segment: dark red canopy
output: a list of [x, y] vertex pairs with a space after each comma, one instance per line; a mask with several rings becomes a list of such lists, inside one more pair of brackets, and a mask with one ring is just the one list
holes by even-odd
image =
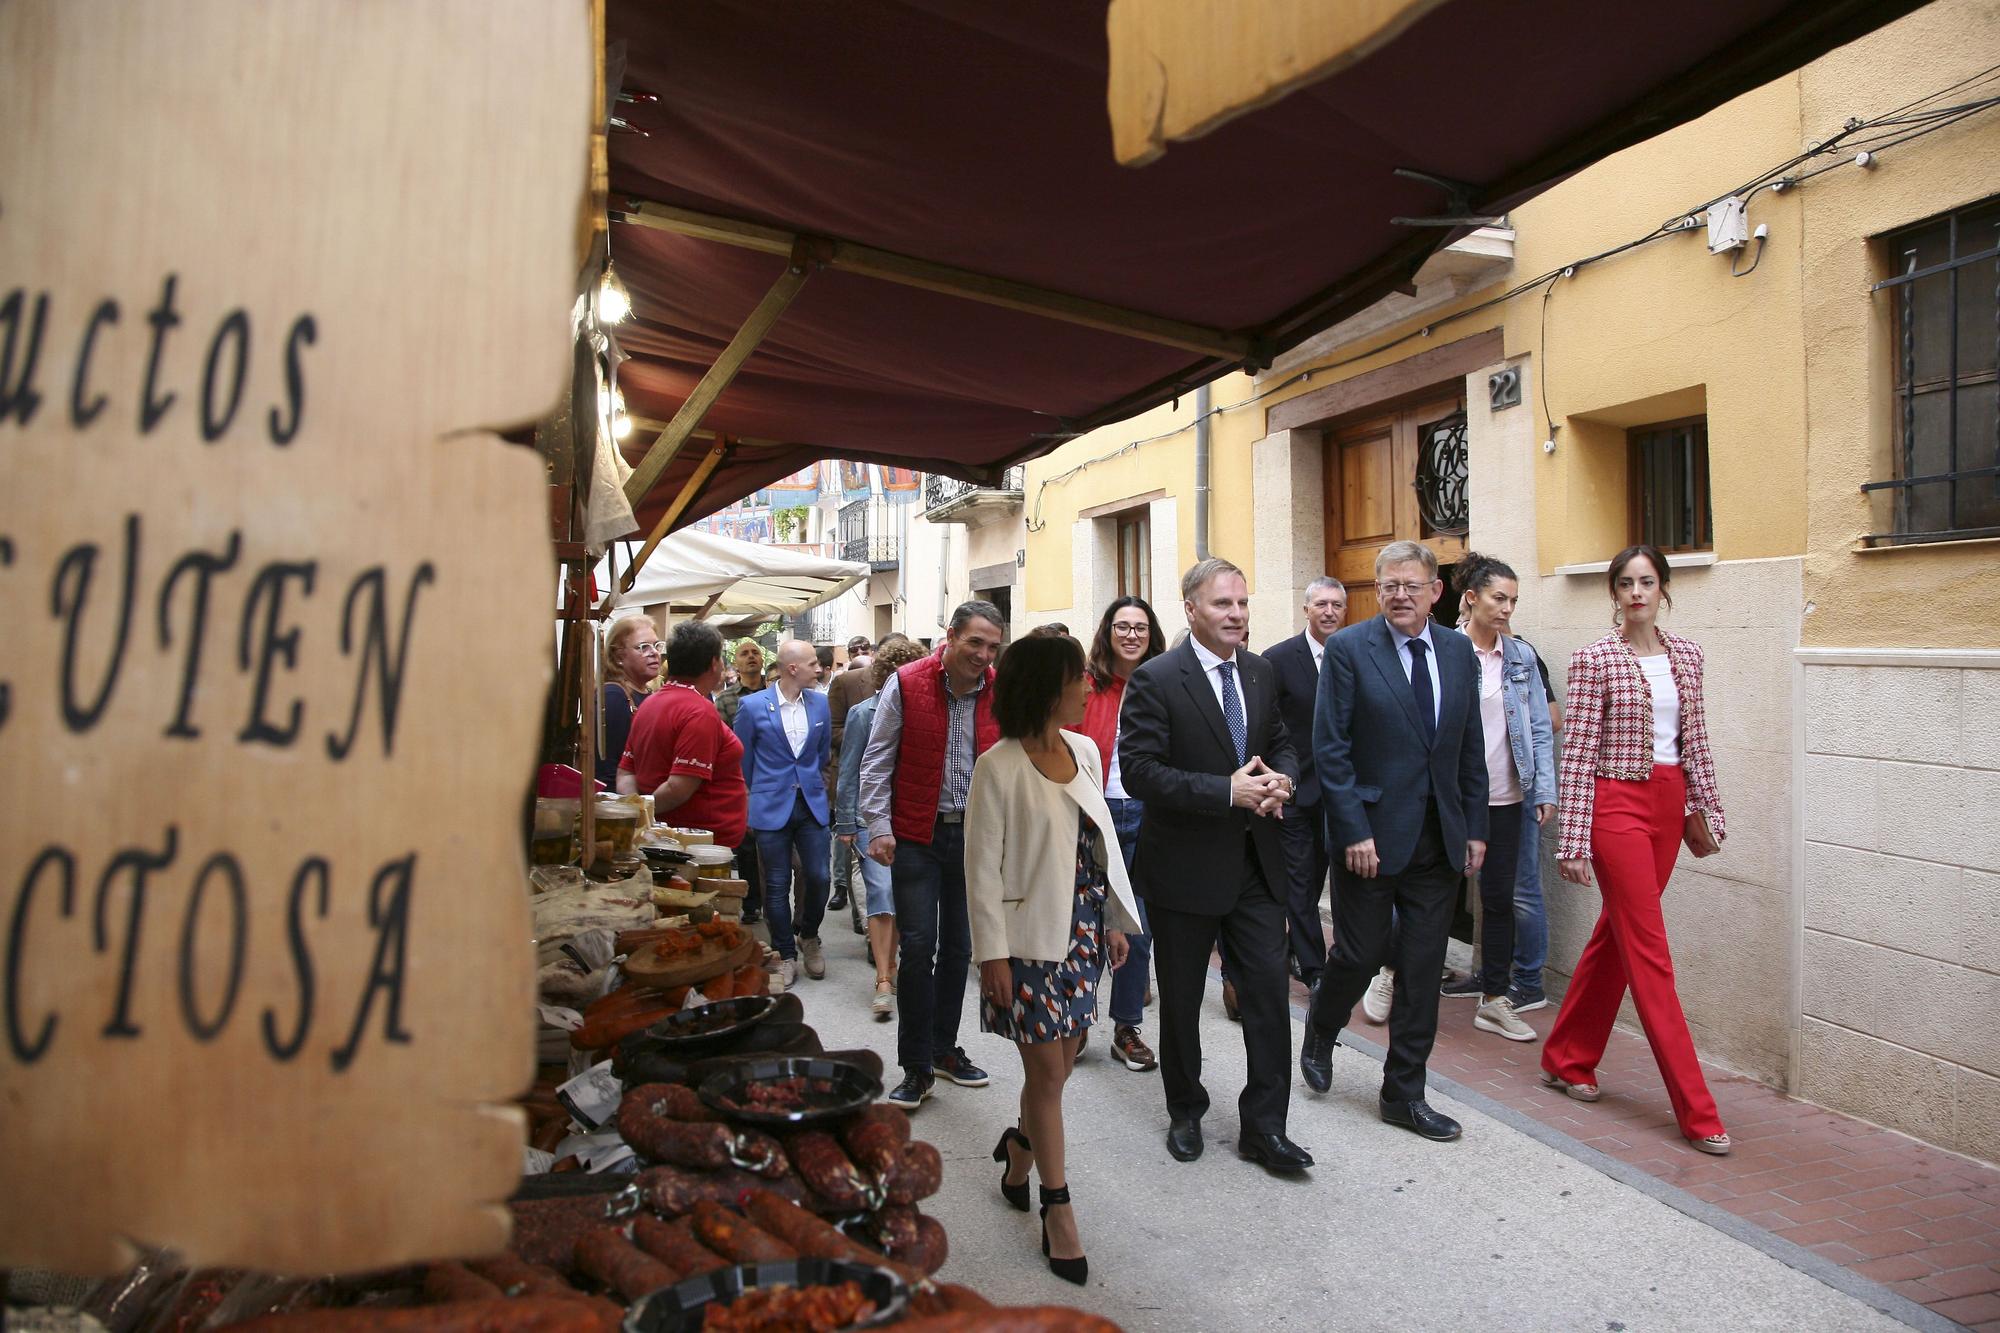
[[[1440, 189], [1392, 174], [1401, 167], [1471, 184], [1470, 209], [1497, 214], [1592, 161], [1690, 118], [1908, 10], [1919, 0], [1683, 0], [1673, 5], [1606, 5], [1600, 0], [1450, 0], [1360, 64], [1132, 170], [1115, 164], [1106, 107], [1107, 53], [1104, 0], [611, 0], [609, 38], [625, 45], [624, 87], [660, 96], [626, 112], [651, 137], [612, 136], [613, 218], [651, 202], [816, 237], [834, 238], [1232, 334], [1245, 353], [1195, 351], [833, 269], [815, 270], [703, 423], [741, 440], [680, 519], [702, 516], [822, 456], [868, 459], [979, 479], [1081, 432], [1167, 400], [1248, 360], [1262, 362], [1401, 285], [1451, 232], [1391, 225], [1390, 217], [1451, 212]], [[785, 256], [631, 223], [613, 226], [613, 257], [634, 298], [620, 381], [633, 414], [668, 420], [789, 262]], [[708, 450], [701, 441], [686, 446], [640, 508], [650, 525]], [[642, 430], [625, 447], [635, 462], [654, 438]]]

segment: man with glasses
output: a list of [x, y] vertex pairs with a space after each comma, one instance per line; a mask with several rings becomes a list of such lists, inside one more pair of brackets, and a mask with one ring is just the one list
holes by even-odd
[[1443, 592], [1434, 552], [1422, 544], [1400, 540], [1381, 550], [1375, 568], [1381, 615], [1339, 632], [1327, 645], [1314, 721], [1313, 754], [1336, 860], [1335, 945], [1312, 999], [1300, 1060], [1304, 1081], [1317, 1093], [1330, 1089], [1330, 1048], [1380, 966], [1393, 962], [1396, 977], [1380, 1103], [1382, 1119], [1438, 1142], [1459, 1138], [1459, 1123], [1431, 1109], [1425, 1099], [1426, 1064], [1435, 1039], [1441, 973], [1460, 875], [1478, 872], [1486, 850], [1488, 786], [1479, 698], [1480, 669], [1469, 639], [1430, 620], [1430, 610]]
[[1316, 984], [1327, 957], [1319, 904], [1329, 875], [1329, 858], [1320, 792], [1310, 741], [1326, 642], [1345, 622], [1348, 598], [1345, 586], [1336, 578], [1322, 575], [1307, 586], [1304, 605], [1305, 626], [1301, 632], [1267, 649], [1263, 655], [1274, 670], [1278, 693], [1278, 705], [1299, 756], [1299, 777], [1293, 800], [1284, 807], [1279, 828], [1289, 875], [1287, 906], [1291, 969], [1309, 988]]

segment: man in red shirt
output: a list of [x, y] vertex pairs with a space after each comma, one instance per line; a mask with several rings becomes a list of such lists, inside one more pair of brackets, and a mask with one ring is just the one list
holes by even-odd
[[744, 746], [723, 722], [710, 698], [723, 674], [723, 642], [719, 633], [706, 623], [688, 621], [675, 626], [667, 644], [664, 684], [634, 714], [617, 782], [621, 792], [654, 794], [656, 816], [682, 826], [712, 830], [718, 845], [738, 849], [747, 836], [748, 796], [741, 763]]

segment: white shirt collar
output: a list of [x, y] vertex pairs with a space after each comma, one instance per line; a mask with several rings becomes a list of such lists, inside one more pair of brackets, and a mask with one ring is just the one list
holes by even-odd
[[1406, 651], [1406, 646], [1413, 638], [1422, 640], [1428, 650], [1435, 653], [1435, 646], [1431, 632], [1432, 622], [1427, 618], [1420, 633], [1414, 636], [1405, 635], [1386, 619], [1384, 622], [1392, 636], [1392, 644], [1399, 654]]
[[1210, 672], [1226, 661], [1234, 665], [1239, 654], [1233, 653], [1229, 659], [1221, 658], [1207, 649], [1197, 638], [1190, 634], [1188, 641], [1192, 647], [1205, 673]]
[[788, 699], [784, 689], [782, 683], [775, 683], [772, 687], [779, 707], [792, 706], [802, 703], [804, 692], [803, 688], [797, 698]]
[[1301, 632], [1316, 664], [1322, 660], [1326, 647], [1326, 641], [1316, 638], [1309, 629]]

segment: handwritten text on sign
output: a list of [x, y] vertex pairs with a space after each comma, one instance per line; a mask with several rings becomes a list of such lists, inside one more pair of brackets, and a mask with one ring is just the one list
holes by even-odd
[[[19, 0], [0, 9], [0, 692], [0, 1145], [0, 1263], [99, 1272], [123, 1263], [133, 1243], [171, 1246], [196, 1263], [332, 1272], [494, 1247], [519, 1160], [520, 1125], [504, 1104], [531, 1076], [533, 976], [517, 829], [547, 674], [546, 613], [553, 576], [537, 460], [472, 428], [538, 416], [562, 389], [589, 100], [587, 7], [530, 0], [439, 0], [421, 7], [313, 0], [275, 7], [226, 0], [92, 5]], [[119, 89], [121, 115], [102, 115], [103, 89]]]

